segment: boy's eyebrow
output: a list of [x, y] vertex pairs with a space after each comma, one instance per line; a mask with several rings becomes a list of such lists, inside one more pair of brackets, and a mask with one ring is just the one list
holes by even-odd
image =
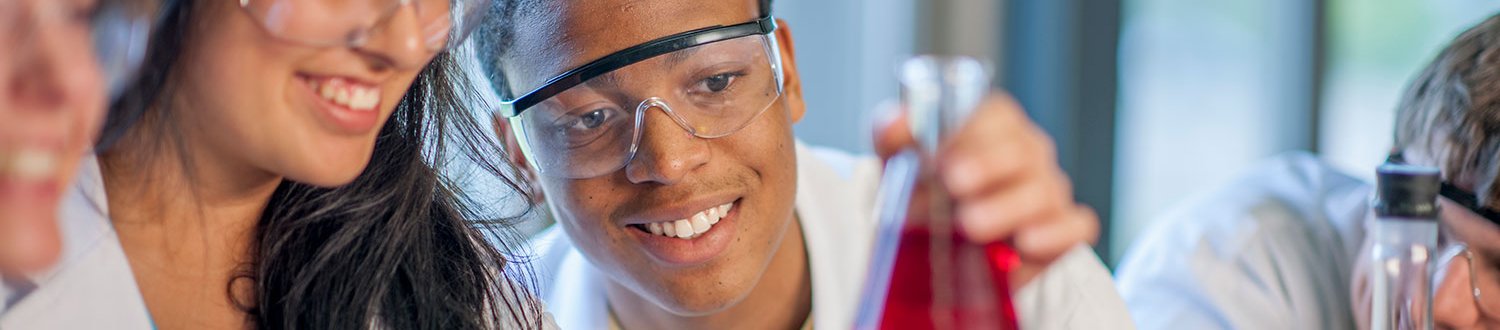
[[678, 50], [668, 54], [665, 63], [669, 68], [677, 65], [685, 61], [701, 50], [701, 47], [690, 47], [684, 49]]
[[[669, 67], [673, 67], [686, 61], [696, 53], [701, 50], [698, 46], [679, 50], [665, 55], [664, 62]], [[620, 82], [616, 71], [611, 71], [592, 78], [589, 84], [599, 87], [620, 88]]]
[[587, 84], [594, 85], [596, 87], [614, 89], [618, 89], [620, 86], [620, 82], [616, 71], [610, 71], [591, 79]]

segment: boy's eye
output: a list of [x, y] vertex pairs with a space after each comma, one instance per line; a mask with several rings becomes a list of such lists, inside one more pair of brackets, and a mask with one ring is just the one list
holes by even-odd
[[720, 74], [708, 78], [704, 80], [705, 86], [709, 90], [713, 92], [718, 92], [722, 91], [728, 87], [734, 77], [727, 74]]
[[740, 73], [720, 73], [703, 79], [699, 81], [697, 88], [700, 92], [715, 93], [720, 93], [725, 91], [732, 87], [734, 83], [739, 77], [744, 75]]

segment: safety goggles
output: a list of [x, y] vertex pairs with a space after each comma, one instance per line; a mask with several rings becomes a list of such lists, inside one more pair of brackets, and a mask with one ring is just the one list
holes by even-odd
[[[1495, 263], [1492, 256], [1477, 255], [1468, 245], [1458, 242], [1445, 249], [1450, 257], [1445, 259], [1451, 262], [1464, 262], [1468, 272], [1470, 288], [1474, 301], [1480, 312], [1491, 318], [1500, 318], [1500, 268]], [[1500, 212], [1482, 206], [1474, 194], [1464, 190], [1444, 181], [1440, 188], [1439, 195], [1462, 207], [1467, 211], [1500, 226]]]
[[[1478, 311], [1489, 318], [1500, 318], [1500, 266], [1496, 265], [1494, 261], [1476, 253], [1467, 244], [1457, 243], [1448, 245], [1441, 250], [1440, 259], [1441, 268], [1445, 272], [1444, 276], [1467, 275], [1469, 292]], [[1451, 273], [1454, 266], [1462, 266], [1462, 272], [1458, 274]]]
[[[112, 99], [120, 94], [134, 78], [146, 53], [147, 42], [160, 4], [158, 0], [102, 0], [88, 8], [73, 8], [74, 4], [62, 1], [41, 1], [29, 6], [18, 1], [6, 0], [0, 2], [0, 43], [12, 48], [8, 51], [25, 53], [24, 48], [35, 46], [37, 34], [32, 32], [41, 29], [71, 29], [65, 24], [88, 24], [78, 31], [88, 32], [92, 41], [95, 58], [98, 62]], [[81, 23], [76, 19], [85, 19]]]
[[783, 76], [777, 43], [772, 33], [777, 28], [772, 17], [767, 15], [752, 21], [734, 25], [709, 27], [660, 38], [616, 52], [543, 81], [539, 86], [508, 86], [528, 92], [512, 98], [504, 89], [499, 113], [508, 117], [522, 148], [533, 168], [543, 175], [567, 178], [586, 178], [600, 176], [623, 168], [635, 155], [641, 139], [646, 111], [660, 109], [679, 126], [697, 138], [712, 139], [730, 135], [745, 127], [774, 104], [781, 97]]
[[436, 52], [456, 47], [481, 21], [492, 0], [238, 0], [239, 6], [255, 19], [271, 34], [282, 39], [318, 47], [334, 47], [338, 46], [359, 47], [366, 43], [369, 37], [383, 27], [404, 7], [411, 6], [422, 44], [427, 50]]

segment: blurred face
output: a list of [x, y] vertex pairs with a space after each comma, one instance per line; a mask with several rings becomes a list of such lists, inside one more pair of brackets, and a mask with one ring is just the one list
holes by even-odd
[[[587, 258], [617, 285], [671, 313], [684, 316], [705, 315], [720, 311], [743, 300], [760, 281], [793, 220], [796, 168], [791, 126], [794, 115], [787, 100], [798, 96], [783, 96], [742, 129], [727, 136], [709, 139], [694, 136], [660, 109], [643, 111], [639, 148], [621, 169], [594, 177], [570, 179], [543, 174], [536, 177], [559, 223]], [[554, 2], [538, 16], [520, 18], [516, 39], [503, 62], [512, 88], [535, 86], [559, 73], [620, 50], [661, 37], [711, 26], [741, 24], [760, 16], [755, 1], [716, 1], [670, 0], [630, 2], [601, 0]], [[687, 97], [673, 93], [681, 83], [647, 71], [621, 70], [612, 81], [624, 95], [601, 95], [626, 98], [631, 110], [645, 98], [657, 96], [682, 107]], [[651, 229], [701, 214], [719, 218], [705, 232], [669, 237]], [[706, 50], [675, 58], [679, 65], [691, 65], [700, 57], [716, 53]], [[580, 95], [564, 94], [547, 102], [585, 104]], [[703, 86], [710, 90], [722, 89], [734, 79], [708, 79]], [[632, 68], [657, 66], [650, 60]], [[764, 50], [748, 46], [749, 55]]]
[[0, 0], [0, 47], [7, 49], [0, 53], [0, 272], [37, 269], [51, 263], [58, 251], [56, 212], [61, 195], [72, 179], [79, 161], [88, 152], [105, 110], [104, 82], [93, 54], [90, 32], [89, 14], [96, 5], [94, 0]]
[[[1436, 279], [1433, 307], [1435, 320], [1440, 327], [1455, 329], [1491, 329], [1500, 328], [1500, 277], [1495, 276], [1500, 273], [1500, 234], [1499, 226], [1453, 203], [1445, 201], [1443, 215], [1446, 239], [1455, 243], [1461, 243], [1467, 246], [1466, 251], [1446, 256], [1453, 258], [1439, 269]], [[1480, 291], [1477, 297], [1475, 289]]]
[[216, 161], [247, 165], [251, 169], [277, 174], [291, 180], [322, 186], [334, 186], [350, 182], [362, 171], [371, 157], [376, 135], [420, 70], [435, 56], [435, 52], [424, 45], [420, 19], [413, 6], [403, 6], [369, 35], [367, 41], [359, 47], [339, 46], [317, 47], [273, 35], [234, 1], [200, 1], [194, 14], [198, 23], [189, 34], [181, 62], [178, 106], [185, 111], [177, 111], [190, 151]]
[[[1434, 289], [1432, 305], [1435, 324], [1442, 329], [1491, 329], [1500, 328], [1500, 275], [1500, 227], [1458, 204], [1441, 197], [1440, 225], [1442, 229], [1439, 240], [1439, 255], [1437, 269], [1434, 279]], [[1371, 243], [1368, 235], [1352, 277], [1352, 290], [1356, 320], [1362, 330], [1369, 328], [1371, 296], [1368, 280]]]

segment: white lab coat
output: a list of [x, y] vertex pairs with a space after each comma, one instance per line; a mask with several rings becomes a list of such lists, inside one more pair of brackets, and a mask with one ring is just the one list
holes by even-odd
[[1118, 285], [1141, 329], [1355, 329], [1350, 300], [1350, 273], [1364, 238], [1364, 227], [1371, 215], [1368, 205], [1372, 187], [1327, 165], [1307, 153], [1294, 153], [1276, 157], [1228, 186], [1174, 210], [1141, 236], [1117, 270]]
[[[881, 171], [878, 159], [857, 157], [836, 151], [805, 146], [799, 142], [797, 146], [798, 178], [795, 205], [803, 231], [812, 281], [812, 318], [815, 329], [852, 329], [861, 296], [876, 228], [873, 205]], [[1054, 263], [1044, 274], [1015, 293], [1018, 315], [1024, 329], [1129, 329], [1132, 324], [1107, 270], [1086, 246], [1081, 245]], [[533, 240], [533, 248], [539, 255], [535, 262], [542, 297], [562, 329], [607, 329], [609, 320], [604, 287], [606, 278], [584, 258], [565, 234], [555, 226]]]
[[[60, 224], [63, 231], [63, 258], [52, 269], [23, 278], [6, 278], [0, 281], [0, 330], [22, 329], [31, 330], [66, 329], [155, 329], [118, 238], [108, 217], [108, 205], [97, 159], [90, 155], [81, 162], [77, 179], [60, 207]], [[550, 315], [543, 313], [542, 329], [557, 329]], [[504, 328], [514, 328], [507, 324]]]
[[119, 240], [108, 217], [108, 205], [97, 159], [91, 155], [82, 160], [76, 180], [61, 203], [59, 223], [62, 230], [63, 250], [58, 264], [46, 271], [21, 278], [5, 278], [0, 287], [0, 329], [150, 329], [154, 327]]

